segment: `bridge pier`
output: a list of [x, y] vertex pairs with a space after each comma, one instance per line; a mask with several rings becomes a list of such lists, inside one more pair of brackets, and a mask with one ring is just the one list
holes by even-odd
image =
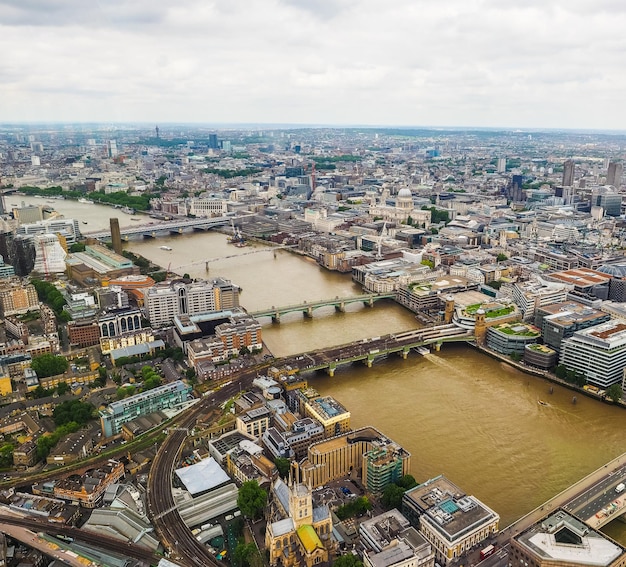
[[439, 352], [443, 343], [440, 341], [435, 343], [434, 344], [434, 348], [436, 352]]
[[279, 312], [275, 312], [271, 317], [273, 323], [280, 323], [280, 314]]
[[313, 316], [313, 309], [312, 307], [308, 307], [305, 312], [304, 310], [303, 312], [304, 316], [308, 318], [312, 318]]
[[399, 353], [404, 360], [406, 360], [410, 351], [410, 348], [406, 347], [404, 347]]
[[327, 369], [326, 369], [328, 374], [330, 377], [334, 377], [335, 371], [337, 366], [336, 363], [330, 363]]
[[365, 359], [365, 362], [368, 368], [371, 368], [375, 359], [375, 356], [373, 355], [368, 355], [367, 359]]
[[335, 306], [336, 311], [341, 312], [345, 312], [345, 302], [342, 301], [342, 302], [336, 305]]
[[369, 307], [373, 307], [374, 303], [374, 301], [372, 297], [369, 298], [369, 299], [363, 302], [364, 305]]

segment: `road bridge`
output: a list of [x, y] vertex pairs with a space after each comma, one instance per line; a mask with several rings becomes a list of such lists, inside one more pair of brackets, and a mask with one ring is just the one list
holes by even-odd
[[[186, 218], [167, 221], [155, 222], [122, 228], [120, 231], [122, 238], [126, 239], [136, 236], [141, 236], [145, 238], [154, 238], [165, 233], [170, 234], [178, 234], [182, 233], [186, 230], [205, 231], [220, 226], [228, 225], [234, 217], [228, 216], [204, 218], [196, 218], [192, 219]], [[110, 230], [103, 230], [103, 231], [83, 233], [83, 236], [99, 240], [111, 238]]]
[[273, 322], [280, 322], [281, 315], [294, 312], [302, 312], [304, 316], [309, 318], [313, 316], [313, 311], [319, 308], [333, 305], [338, 312], [345, 312], [345, 306], [352, 303], [360, 303], [372, 307], [376, 301], [384, 299], [395, 299], [395, 293], [389, 293], [387, 294], [368, 294], [346, 297], [336, 297], [332, 299], [327, 299], [308, 302], [279, 307], [272, 306], [268, 309], [255, 311], [248, 314], [255, 318], [270, 317]]

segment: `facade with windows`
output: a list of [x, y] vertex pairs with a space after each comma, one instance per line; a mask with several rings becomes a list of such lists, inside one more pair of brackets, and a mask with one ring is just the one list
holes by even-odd
[[153, 326], [164, 326], [172, 324], [175, 316], [186, 315], [193, 315], [228, 309], [239, 305], [239, 288], [220, 278], [213, 281], [198, 281], [192, 282], [176, 281], [154, 286], [146, 291], [144, 298], [144, 305], [147, 316]]
[[572, 337], [567, 338], [562, 341], [559, 363], [584, 375], [588, 383], [604, 389], [616, 383], [621, 383], [626, 362], [626, 323], [621, 320], [612, 320], [605, 323], [576, 332]]
[[407, 455], [406, 451], [393, 445], [387, 446], [378, 446], [367, 452], [363, 455], [363, 484], [369, 492], [378, 493], [382, 493], [387, 486], [398, 480], [403, 476], [404, 462], [403, 462]]
[[98, 323], [100, 328], [100, 337], [114, 337], [129, 332], [138, 330], [142, 328], [141, 319], [141, 313], [138, 309], [119, 313], [109, 314], [98, 319]]
[[124, 424], [138, 417], [161, 410], [178, 406], [188, 400], [192, 388], [178, 380], [171, 383], [163, 385], [153, 389], [112, 403], [100, 412], [102, 432], [105, 438], [120, 434]]

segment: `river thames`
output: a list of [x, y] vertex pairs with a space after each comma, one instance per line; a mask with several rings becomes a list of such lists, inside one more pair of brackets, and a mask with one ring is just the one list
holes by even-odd
[[[376, 363], [370, 370], [361, 364], [340, 368], [333, 379], [322, 373], [309, 375], [309, 382], [323, 394], [334, 396], [352, 412], [352, 427], [372, 424], [412, 453], [411, 471], [419, 482], [443, 473], [468, 493], [476, 496], [501, 515], [501, 526], [505, 526], [625, 450], [626, 412], [578, 394], [576, 404], [572, 403], [573, 392], [536, 377], [528, 376], [465, 345], [444, 345], [441, 352], [422, 356], [413, 354], [405, 361], [396, 356]], [[224, 234], [209, 232], [127, 242], [124, 247], [180, 274], [187, 273], [196, 278], [224, 276], [242, 288], [241, 304], [249, 310], [362, 293], [349, 276], [327, 271], [311, 261], [291, 253], [258, 246], [239, 248], [227, 244]], [[331, 308], [319, 309], [310, 320], [296, 313], [282, 317], [279, 325], [264, 320], [263, 339], [274, 355], [281, 356], [418, 327], [413, 315], [393, 302], [384, 301], [371, 308], [353, 304], [342, 314]], [[59, 201], [52, 206], [69, 218], [74, 216], [88, 223], [80, 228], [86, 231], [107, 228], [109, 216], [119, 216], [121, 226], [133, 225], [128, 215], [104, 206]], [[626, 525], [614, 521], [603, 531], [626, 544]], [[14, 196], [12, 202], [43, 204], [41, 199]], [[165, 244], [171, 251], [160, 249]]]

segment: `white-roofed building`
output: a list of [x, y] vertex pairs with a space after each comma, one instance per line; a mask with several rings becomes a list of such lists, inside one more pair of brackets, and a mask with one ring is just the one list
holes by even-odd
[[209, 457], [192, 466], [177, 469], [175, 472], [177, 476], [183, 484], [189, 493], [193, 496], [207, 492], [229, 481], [230, 478], [213, 457]]

